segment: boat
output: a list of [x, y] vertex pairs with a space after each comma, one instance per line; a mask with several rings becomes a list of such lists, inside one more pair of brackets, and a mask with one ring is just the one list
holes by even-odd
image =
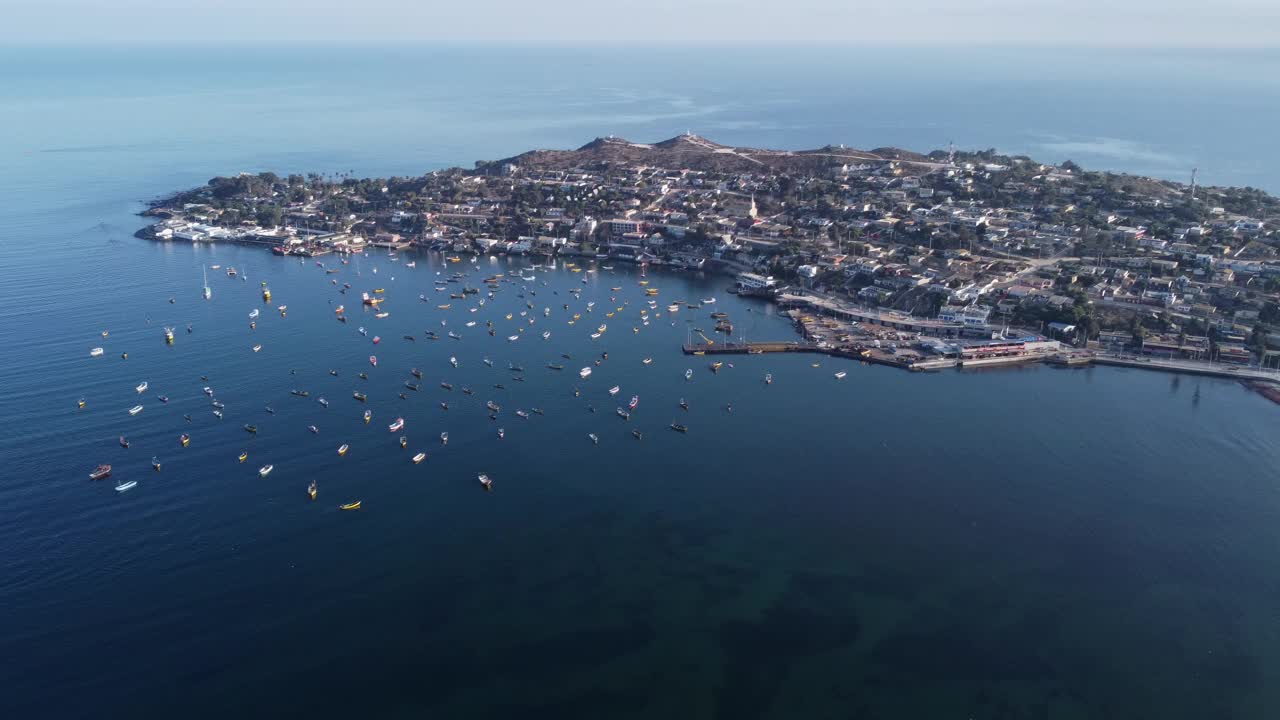
[[440, 385], [441, 388], [451, 391], [453, 388], [453, 384], [446, 382], [441, 382]]
[[180, 435], [180, 442], [181, 446], [186, 447], [190, 444], [190, 435], [183, 433], [185, 434]]
[[340, 456], [344, 456], [349, 449], [349, 445], [344, 443], [338, 448], [337, 453]]
[[646, 365], [650, 365], [653, 361], [652, 357], [647, 357], [642, 360], [642, 364]]
[[723, 366], [722, 362], [717, 361], [710, 364], [710, 369], [714, 372], [718, 372]]
[[512, 335], [507, 338], [509, 342], [513, 342], [518, 340], [520, 336], [516, 335]]
[[118, 439], [119, 444], [125, 449], [129, 448], [130, 444], [128, 440], [124, 436], [120, 436]]
[[542, 334], [542, 338], [545, 340], [549, 340], [551, 333], [550, 331], [544, 331]]
[[553, 363], [550, 363], [546, 365], [547, 368], [555, 370], [563, 370], [565, 365]]
[[405, 422], [403, 418], [397, 418], [393, 423], [388, 426], [388, 430], [393, 433], [398, 432], [404, 427]]
[[413, 368], [409, 371], [413, 376], [420, 379], [422, 377], [422, 373], [418, 368]]
[[203, 287], [202, 294], [204, 299], [207, 301], [211, 299], [212, 293], [211, 289], [208, 285], [207, 276], [207, 269], [202, 266]]
[[502, 428], [498, 428], [497, 433], [499, 439], [504, 439], [505, 437], [505, 430]]
[[214, 400], [211, 402], [211, 406], [218, 409], [221, 409], [225, 408], [225, 404], [218, 400]]
[[364, 422], [367, 424], [371, 421], [372, 414], [370, 410], [366, 410], [363, 415]]
[[713, 304], [716, 302], [716, 298], [714, 296], [708, 299], [702, 299], [701, 302], [704, 305]]
[[840, 371], [835, 373], [834, 377], [837, 379], [842, 379], [846, 377], [847, 373], [846, 371]]
[[318, 430], [317, 426], [313, 425], [309, 425], [308, 428], [309, 431], [314, 434], [318, 434]]
[[153, 469], [157, 472], [161, 470], [161, 464], [154, 455], [151, 462]]
[[415, 464], [419, 464], [426, 459], [427, 455], [425, 452], [419, 452], [413, 456], [412, 461]]
[[530, 414], [522, 409], [518, 409], [515, 414], [520, 417], [524, 419], [528, 419]]
[[108, 464], [99, 464], [89, 475], [89, 479], [92, 481], [100, 480], [110, 476], [112, 470], [112, 466]]
[[213, 391], [210, 387], [206, 386], [202, 388], [202, 392], [207, 395], [212, 397], [213, 393]]
[[687, 380], [691, 380], [693, 375], [693, 373], [692, 369], [687, 369], [685, 373], [685, 379]]
[[637, 407], [638, 403], [638, 395], [633, 395], [628, 404], [628, 409], [633, 410]]
[[259, 317], [260, 313], [259, 309], [255, 308], [247, 315], [251, 320]]
[[478, 480], [479, 482], [485, 490], [491, 490], [492, 482], [490, 478], [485, 474], [482, 473], [478, 475]]
[[339, 510], [348, 511], [359, 510], [363, 502], [358, 500], [351, 502], [339, 506]]
[[594, 433], [588, 433], [588, 437], [594, 444], [598, 444], [598, 440], [599, 440], [598, 436]]
[[630, 412], [629, 412], [623, 408], [619, 407], [615, 409], [617, 415], [625, 420], [629, 420], [630, 416]]
[[461, 336], [457, 333], [453, 331], [447, 332], [448, 337], [453, 339], [460, 340]]
[[273, 471], [274, 467], [271, 463], [260, 468], [259, 473], [260, 476], [265, 478]]
[[592, 368], [588, 367], [583, 367], [579, 372], [579, 374], [582, 379], [586, 379], [588, 377], [592, 374]]
[[449, 436], [448, 432], [442, 432], [440, 435], [441, 444], [447, 444]]
[[90, 352], [91, 357], [99, 357], [103, 356], [105, 351], [102, 347], [93, 347]]
[[372, 355], [370, 355], [368, 359], [371, 366], [376, 367], [377, 365], [377, 360], [376, 356]]
[[238, 462], [243, 463], [247, 460], [248, 456], [247, 451], [243, 451], [238, 457]]
[[486, 406], [490, 411], [495, 412], [499, 412], [501, 408], [500, 406], [492, 401], [487, 401]]
[[358, 392], [353, 392], [353, 398], [358, 401], [363, 402], [367, 401], [367, 397], [365, 394]]
[[456, 358], [456, 357], [451, 356], [449, 359], [449, 363], [454, 367], [458, 367], [458, 362]]
[[143, 405], [136, 405], [128, 410], [129, 415], [133, 416], [139, 414], [143, 409]]
[[315, 500], [318, 494], [316, 482], [313, 479], [308, 486], [307, 491], [310, 500]]
[[174, 329], [171, 327], [165, 327], [164, 331], [166, 343], [172, 345], [174, 342]]
[[322, 398], [318, 398], [318, 403], [324, 407], [328, 408], [329, 404], [328, 402], [325, 398], [321, 397]]
[[685, 425], [673, 422], [670, 427], [675, 431], [683, 433], [687, 433], [688, 429]]
[[157, 399], [161, 402], [163, 403], [167, 403], [170, 399], [168, 397], [164, 395], [160, 395]]
[[679, 402], [679, 405], [682, 409], [687, 411], [689, 408], [688, 402], [682, 397]]
[[247, 432], [251, 434], [256, 434], [258, 430], [257, 425], [248, 424], [243, 425], [243, 429]]
[[114, 488], [118, 492], [125, 492], [131, 489], [137, 485], [137, 481], [132, 480], [118, 485]]
[[402, 450], [407, 447], [407, 439], [404, 435], [399, 438], [399, 444]]
[[252, 347], [252, 351], [255, 353], [259, 352], [262, 348], [262, 344], [257, 344]]
[[590, 337], [594, 340], [595, 339], [597, 339], [601, 337], [601, 333], [595, 332], [597, 333], [592, 333]]
[[220, 410], [216, 409], [212, 411], [212, 414], [221, 419], [223, 418], [223, 414]]
[[149, 383], [145, 380], [135, 387], [136, 392], [140, 394], [146, 391], [149, 387]]
[[482, 361], [486, 366], [492, 366], [492, 362], [489, 358], [485, 357]]
[[309, 391], [297, 389], [294, 389], [290, 391], [292, 395], [303, 397], [309, 397]]
[[545, 414], [543, 410], [539, 408], [531, 408], [531, 411], [535, 414], [539, 415], [543, 415]]
[[616, 386], [611, 387], [608, 392], [612, 396], [617, 395], [620, 390], [620, 386]]

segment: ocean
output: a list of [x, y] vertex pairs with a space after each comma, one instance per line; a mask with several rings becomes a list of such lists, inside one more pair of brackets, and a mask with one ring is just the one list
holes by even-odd
[[[454, 263], [430, 252], [319, 267], [244, 247], [153, 243], [133, 238], [143, 201], [221, 174], [260, 170], [404, 176], [543, 147], [574, 147], [602, 134], [654, 141], [688, 130], [727, 144], [796, 148], [824, 145], [986, 148], [1181, 179], [1197, 166], [1202, 182], [1280, 189], [1273, 127], [1280, 114], [1276, 52], [1042, 51], [1030, 60], [1011, 51], [626, 49], [108, 48], [0, 49], [0, 378], [6, 471], [0, 479], [0, 685], [11, 717], [192, 716], [692, 717], [1263, 718], [1280, 703], [1275, 615], [1280, 578], [1269, 552], [1280, 542], [1275, 405], [1231, 382], [1131, 370], [1034, 368], [920, 375], [806, 355], [740, 357], [717, 373], [679, 348], [715, 307], [749, 339], [792, 339], [792, 329], [765, 304], [726, 294], [726, 277], [649, 272], [662, 316], [641, 325], [642, 280], [633, 266], [537, 269], [516, 258]], [[488, 275], [534, 272], [537, 281], [506, 285], [483, 307], [434, 292], [435, 282], [462, 270], [473, 286]], [[367, 315], [352, 292], [385, 287], [387, 319]], [[91, 484], [86, 474], [101, 461], [114, 464], [113, 479]], [[200, 299], [201, 270], [213, 264], [211, 302]], [[211, 415], [204, 385], [226, 404], [224, 420]], [[634, 394], [639, 404], [628, 422], [614, 410]], [[667, 303], [717, 301], [668, 316]], [[411, 366], [423, 370], [421, 391], [405, 390]], [[386, 427], [404, 417], [407, 451]]]

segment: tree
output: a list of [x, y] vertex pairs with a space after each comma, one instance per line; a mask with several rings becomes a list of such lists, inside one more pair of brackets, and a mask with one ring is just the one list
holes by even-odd
[[261, 226], [266, 227], [275, 227], [280, 225], [283, 217], [282, 209], [277, 206], [265, 206], [258, 209], [256, 216], [257, 223]]

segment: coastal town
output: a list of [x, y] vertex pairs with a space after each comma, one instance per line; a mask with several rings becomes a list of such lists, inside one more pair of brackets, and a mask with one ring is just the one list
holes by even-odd
[[270, 172], [213, 178], [207, 185], [158, 200], [144, 213], [156, 220], [137, 234], [157, 241], [258, 244], [279, 255], [351, 254], [378, 248], [597, 259], [676, 271], [724, 274], [731, 291], [766, 298], [792, 317], [803, 340], [795, 342], [690, 341], [686, 353], [798, 351], [822, 352], [918, 370], [1045, 361], [1072, 366], [1100, 363], [1241, 378], [1280, 402], [1271, 381], [1280, 366], [1280, 201], [1259, 190], [1197, 185], [1193, 171], [1184, 183], [1039, 163], [1026, 157], [948, 149], [924, 155], [892, 148], [863, 151], [834, 145], [806, 152], [727, 147], [690, 133], [652, 144], [603, 137], [573, 151], [540, 151], [414, 177], [358, 178], [349, 173], [278, 176]]

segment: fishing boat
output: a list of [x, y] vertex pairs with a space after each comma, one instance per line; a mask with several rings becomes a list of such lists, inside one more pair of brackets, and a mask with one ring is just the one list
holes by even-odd
[[119, 444], [125, 449], [129, 448], [130, 444], [128, 440], [124, 436], [120, 436], [118, 439]]
[[409, 371], [413, 376], [420, 379], [422, 376], [422, 372], [417, 368], [413, 368]]
[[685, 425], [673, 422], [670, 427], [675, 431], [683, 433], [687, 433], [688, 429]]
[[388, 427], [389, 432], [395, 433], [400, 431], [404, 427], [405, 423], [404, 418], [398, 418], [392, 423]]
[[682, 409], [687, 411], [689, 408], [688, 402], [682, 397], [679, 402], [679, 406]]
[[108, 464], [99, 464], [89, 475], [89, 479], [93, 482], [111, 476], [112, 466]]
[[349, 449], [349, 445], [344, 443], [337, 450], [337, 454], [340, 456], [345, 456], [345, 455]]
[[136, 405], [128, 410], [129, 416], [135, 416], [143, 410], [143, 405]]
[[290, 391], [292, 395], [303, 397], [309, 397], [309, 391], [297, 389], [294, 389]]
[[588, 377], [592, 374], [592, 367], [583, 367], [579, 372], [579, 374], [582, 379], [586, 379]]
[[704, 305], [713, 304], [716, 302], [716, 298], [714, 296], [708, 299], [702, 299], [701, 302]]
[[171, 327], [165, 327], [164, 331], [166, 343], [172, 345], [174, 342], [174, 329]]
[[447, 332], [448, 337], [456, 340], [460, 340], [461, 336], [457, 333], [453, 331]]
[[77, 402], [77, 406], [80, 410], [81, 409], [85, 408], [86, 404], [86, 400], [84, 398], [80, 398]]
[[457, 357], [452, 356], [449, 358], [449, 362], [454, 368], [458, 367], [458, 362], [456, 358]]
[[402, 450], [407, 447], [407, 439], [404, 435], [399, 438], [399, 444]]
[[490, 411], [495, 412], [499, 412], [501, 409], [500, 405], [492, 401], [487, 401], [486, 406]]
[[685, 378], [687, 381], [692, 379], [693, 373], [693, 372], [691, 368], [686, 370], [685, 374]]
[[103, 356], [105, 351], [102, 347], [93, 347], [90, 352], [91, 357], [99, 357]]
[[339, 509], [345, 511], [352, 511], [361, 509], [362, 501], [357, 500], [357, 501], [350, 502], [339, 506]]
[[353, 392], [353, 398], [358, 401], [363, 402], [367, 401], [367, 397], [365, 394], [358, 392]]
[[214, 395], [212, 388], [206, 386], [202, 388], [202, 392], [207, 395], [212, 397], [213, 393]]
[[136, 392], [140, 394], [146, 391], [149, 387], [149, 383], [145, 380], [135, 387]]
[[218, 400], [214, 400], [211, 402], [211, 406], [218, 409], [221, 409], [225, 408], [225, 404]]
[[628, 404], [628, 409], [633, 410], [637, 407], [638, 403], [638, 395], [633, 395]]
[[180, 443], [182, 447], [187, 447], [190, 442], [190, 435], [183, 433], [185, 434], [180, 435]]
[[258, 430], [257, 425], [248, 424], [243, 425], [243, 429], [247, 432], [251, 434], [256, 434]]
[[158, 472], [161, 470], [161, 464], [155, 456], [152, 457], [151, 463], [154, 470]]
[[371, 421], [372, 414], [370, 410], [366, 410], [363, 415], [364, 422], [367, 424]]
[[248, 456], [247, 451], [243, 451], [238, 457], [238, 462], [243, 463], [247, 460]]
[[497, 433], [498, 438], [500, 439], [504, 439], [505, 437], [505, 432], [504, 428], [498, 428]]
[[316, 482], [314, 480], [309, 483], [307, 490], [308, 495], [310, 500], [315, 500], [318, 494]]
[[412, 461], [415, 464], [419, 464], [426, 459], [427, 455], [425, 452], [419, 452], [413, 456]]
[[131, 489], [137, 485], [137, 481], [132, 480], [115, 486], [115, 490], [118, 492], [125, 492]]
[[528, 419], [530, 414], [522, 409], [518, 409], [515, 414], [523, 419]]
[[362, 326], [358, 328], [358, 333], [363, 336], [367, 336], [367, 330]]
[[482, 359], [482, 361], [486, 366], [490, 366], [491, 367], [493, 363], [492, 362], [489, 358], [486, 357]]
[[318, 427], [314, 425], [309, 425], [308, 428], [309, 431], [314, 434], [318, 434]]
[[381, 339], [380, 336], [375, 335], [371, 342], [375, 345], [379, 344]]
[[479, 482], [486, 491], [491, 490], [492, 484], [491, 480], [487, 474], [480, 473], [477, 477]]
[[212, 414], [220, 419], [224, 418], [223, 417], [223, 414], [220, 410], [216, 409], [212, 411]]
[[837, 379], [842, 379], [846, 377], [847, 373], [846, 371], [840, 371], [835, 373], [834, 377]]
[[265, 478], [273, 471], [274, 467], [271, 463], [260, 468], [259, 473], [260, 476]]
[[440, 435], [441, 444], [448, 444], [449, 433], [447, 432], [442, 432]]
[[594, 433], [588, 433], [588, 437], [593, 443], [598, 445], [599, 437]]

